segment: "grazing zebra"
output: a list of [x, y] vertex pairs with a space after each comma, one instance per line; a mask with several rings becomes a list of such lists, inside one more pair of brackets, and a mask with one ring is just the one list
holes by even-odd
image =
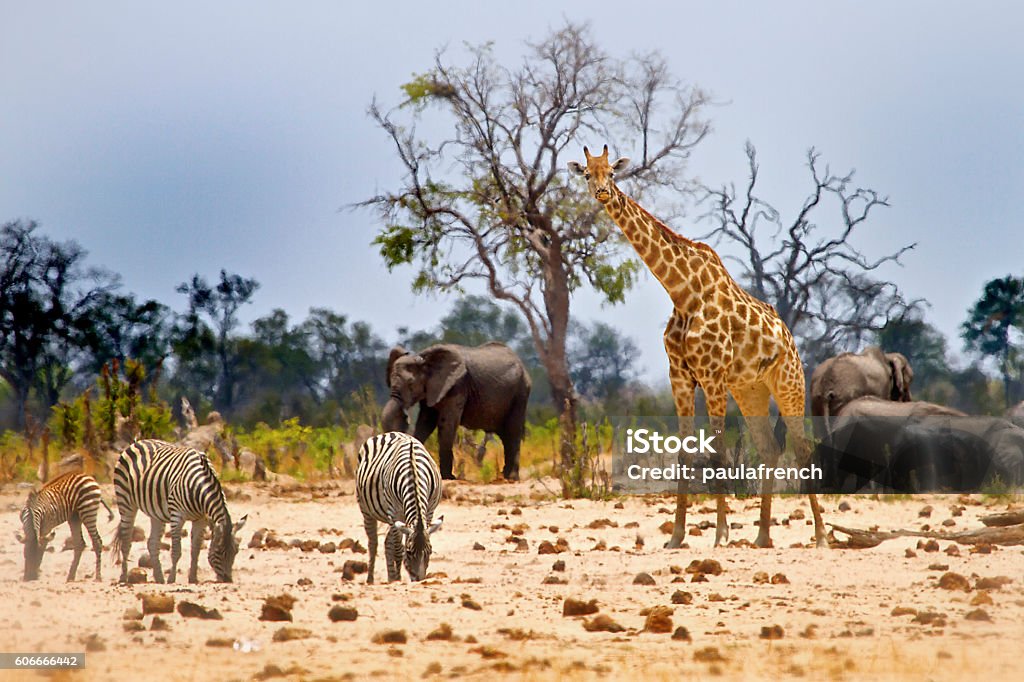
[[403, 559], [411, 581], [418, 581], [425, 577], [431, 552], [430, 535], [441, 528], [443, 516], [432, 524], [432, 517], [441, 496], [441, 479], [438, 466], [420, 442], [410, 435], [398, 432], [389, 432], [369, 439], [361, 448], [358, 457], [357, 480], [357, 497], [368, 538], [369, 563], [367, 584], [373, 584], [375, 562], [378, 542], [377, 522], [391, 525], [385, 540], [385, 555], [389, 581], [399, 581]]
[[114, 469], [115, 494], [120, 520], [113, 551], [120, 554], [122, 565], [121, 582], [127, 582], [128, 559], [135, 516], [140, 510], [151, 518], [151, 527], [148, 545], [155, 583], [164, 583], [164, 578], [159, 559], [160, 542], [166, 522], [171, 524], [172, 543], [169, 582], [175, 582], [177, 565], [181, 555], [181, 532], [185, 521], [192, 521], [189, 582], [197, 582], [198, 559], [206, 526], [210, 524], [212, 535], [207, 557], [220, 582], [232, 582], [232, 566], [239, 546], [235, 533], [241, 529], [246, 520], [245, 516], [233, 527], [221, 485], [205, 454], [194, 449], [157, 440], [140, 440], [130, 445], [122, 452]]
[[53, 537], [51, 531], [66, 521], [71, 529], [74, 556], [67, 578], [68, 582], [73, 581], [85, 546], [82, 530], [83, 523], [90, 536], [96, 557], [96, 567], [95, 580], [101, 580], [101, 560], [103, 544], [95, 523], [100, 503], [106, 508], [111, 521], [113, 516], [109, 506], [102, 498], [99, 485], [93, 477], [77, 473], [67, 473], [49, 482], [38, 491], [30, 492], [20, 516], [24, 534], [23, 538], [25, 563], [23, 581], [37, 580], [42, 559], [48, 543]]

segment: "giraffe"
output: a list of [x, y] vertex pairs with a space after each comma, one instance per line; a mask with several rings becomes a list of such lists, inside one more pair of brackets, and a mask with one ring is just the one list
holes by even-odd
[[[712, 429], [723, 430], [728, 394], [732, 395], [748, 425], [754, 444], [767, 466], [774, 468], [780, 453], [768, 420], [770, 398], [774, 397], [789, 434], [793, 434], [799, 461], [804, 464], [811, 458], [803, 424], [805, 392], [804, 372], [792, 334], [772, 306], [750, 295], [730, 276], [716, 252], [708, 245], [685, 238], [654, 217], [615, 185], [613, 176], [630, 162], [625, 156], [609, 164], [607, 144], [601, 156], [592, 156], [584, 146], [585, 164], [569, 162], [570, 171], [587, 179], [589, 192], [600, 202], [671, 297], [674, 309], [664, 333], [664, 344], [669, 360], [670, 378], [680, 429], [692, 430], [696, 386], [704, 391]], [[772, 478], [763, 480], [759, 529], [755, 545], [770, 547]], [[687, 482], [680, 478], [673, 533], [666, 547], [679, 547], [684, 540], [687, 499]], [[717, 494], [716, 546], [728, 541], [725, 496]], [[809, 497], [814, 521], [816, 546], [827, 547], [820, 507], [813, 492]]]

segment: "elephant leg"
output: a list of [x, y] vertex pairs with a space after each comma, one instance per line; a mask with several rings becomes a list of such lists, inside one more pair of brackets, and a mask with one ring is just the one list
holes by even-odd
[[503, 475], [506, 480], [514, 481], [519, 479], [520, 450], [525, 430], [525, 420], [528, 396], [521, 396], [516, 402], [506, 419], [503, 431], [498, 434], [502, 441], [504, 458]]
[[82, 554], [85, 547], [85, 543], [82, 531], [82, 524], [80, 519], [77, 515], [73, 515], [67, 520], [71, 530], [71, 536], [74, 554], [73, 558], [66, 581], [70, 582], [74, 581]]
[[440, 413], [438, 421], [438, 434], [440, 470], [443, 479], [454, 479], [453, 467], [454, 463], [453, 448], [456, 432], [459, 424], [459, 420], [456, 415]]

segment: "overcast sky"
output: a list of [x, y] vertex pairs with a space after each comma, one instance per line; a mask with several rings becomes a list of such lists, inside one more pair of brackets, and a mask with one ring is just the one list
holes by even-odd
[[[526, 38], [539, 38], [566, 20], [591, 22], [593, 34], [614, 57], [652, 48], [662, 51], [675, 75], [709, 90], [723, 104], [708, 111], [715, 132], [693, 155], [690, 172], [707, 183], [744, 182], [744, 140], [758, 146], [763, 195], [790, 217], [809, 189], [804, 155], [813, 144], [835, 171], [856, 168], [858, 182], [889, 196], [892, 207], [873, 213], [856, 244], [871, 257], [917, 241], [901, 267], [884, 271], [910, 296], [931, 301], [926, 318], [951, 338], [987, 279], [1024, 272], [1021, 202], [1024, 169], [1024, 12], [1019, 3], [885, 2], [746, 3], [550, 2], [170, 3], [158, 10], [135, 3], [43, 3], [0, 0], [0, 221], [35, 218], [49, 236], [76, 239], [90, 251], [90, 261], [121, 273], [126, 290], [182, 308], [184, 300], [173, 288], [197, 272], [214, 280], [221, 267], [260, 280], [262, 287], [246, 313], [249, 320], [280, 306], [300, 321], [311, 306], [326, 306], [369, 323], [390, 342], [397, 327], [433, 327], [450, 301], [410, 295], [411, 269], [388, 274], [370, 243], [379, 226], [371, 213], [338, 209], [397, 185], [401, 173], [387, 138], [365, 115], [375, 94], [386, 106], [399, 102], [399, 85], [428, 67], [438, 46], [495, 41], [499, 56], [516, 58]], [[646, 377], [660, 382], [668, 375], [660, 336], [671, 305], [657, 282], [648, 276], [618, 307], [602, 308], [594, 295], [578, 295], [573, 304], [577, 319], [604, 319], [629, 333], [641, 347]], [[679, 221], [672, 227], [689, 236], [704, 234], [708, 227]], [[611, 141], [614, 154], [631, 155], [633, 140]]]

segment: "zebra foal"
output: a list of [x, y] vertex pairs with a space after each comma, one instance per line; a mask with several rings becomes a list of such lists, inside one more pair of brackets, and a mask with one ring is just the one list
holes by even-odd
[[385, 538], [385, 557], [389, 581], [399, 581], [403, 560], [411, 582], [425, 578], [431, 552], [430, 536], [442, 527], [443, 515], [435, 524], [432, 519], [441, 495], [441, 479], [438, 466], [420, 442], [410, 435], [398, 432], [389, 432], [369, 439], [359, 451], [356, 481], [357, 497], [368, 539], [369, 562], [367, 584], [374, 584], [374, 569], [378, 543], [377, 524], [381, 522], [391, 526]]
[[103, 544], [95, 522], [100, 504], [107, 508], [109, 520], [114, 519], [110, 508], [102, 498], [99, 485], [93, 477], [78, 473], [68, 473], [50, 481], [39, 490], [30, 492], [20, 515], [23, 530], [24, 556], [25, 561], [23, 581], [38, 580], [42, 559], [48, 543], [53, 537], [52, 530], [66, 522], [70, 526], [74, 555], [67, 579], [68, 583], [74, 580], [85, 545], [82, 529], [83, 524], [88, 531], [96, 557], [96, 567], [95, 580], [101, 580], [101, 560]]
[[120, 519], [113, 551], [121, 556], [122, 568], [120, 582], [127, 582], [128, 560], [135, 517], [139, 510], [150, 517], [151, 525], [148, 546], [155, 582], [164, 583], [164, 577], [159, 558], [160, 542], [165, 524], [171, 523], [171, 565], [168, 575], [168, 582], [175, 582], [178, 562], [181, 555], [181, 532], [185, 521], [192, 521], [189, 582], [194, 583], [198, 580], [198, 560], [205, 529], [211, 526], [211, 540], [208, 552], [208, 560], [219, 582], [231, 582], [233, 564], [238, 548], [238, 541], [234, 534], [245, 525], [246, 515], [236, 524], [232, 524], [222, 487], [206, 455], [194, 449], [158, 440], [140, 440], [129, 445], [120, 455], [114, 470], [115, 493]]

